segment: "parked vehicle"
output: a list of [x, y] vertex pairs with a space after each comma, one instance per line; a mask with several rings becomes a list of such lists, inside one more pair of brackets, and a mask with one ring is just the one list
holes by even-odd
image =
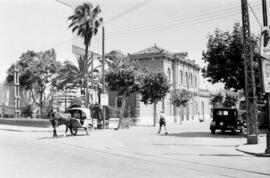
[[[267, 128], [268, 124], [268, 122], [267, 107], [266, 103], [257, 101], [257, 124], [259, 129], [263, 129]], [[239, 113], [239, 118], [242, 120], [246, 123], [246, 104], [245, 100], [241, 100], [239, 104], [238, 115]]]
[[213, 119], [210, 125], [210, 129], [212, 134], [215, 134], [216, 130], [220, 130], [224, 133], [227, 130], [229, 130], [233, 132], [235, 134], [238, 129], [242, 134], [243, 130], [243, 121], [238, 118], [238, 113], [237, 109], [227, 108], [214, 108], [213, 111]]
[[91, 130], [93, 127], [93, 121], [91, 117], [91, 114], [90, 109], [86, 108], [71, 108], [73, 109], [69, 109], [68, 111], [71, 115], [70, 131], [72, 135], [76, 135], [78, 131], [78, 129], [84, 129], [86, 130], [86, 134], [88, 134], [88, 130]]

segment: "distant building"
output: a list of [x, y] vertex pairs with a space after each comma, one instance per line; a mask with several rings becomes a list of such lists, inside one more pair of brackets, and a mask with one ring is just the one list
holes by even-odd
[[[145, 67], [146, 68], [151, 71], [163, 71], [166, 75], [171, 86], [170, 90], [179, 89], [186, 89], [192, 92], [192, 99], [188, 103], [186, 107], [182, 107], [180, 108], [174, 107], [170, 100], [170, 94], [167, 94], [164, 100], [157, 104], [157, 111], [158, 117], [161, 110], [164, 110], [167, 117], [167, 123], [178, 123], [184, 121], [192, 121], [208, 119], [210, 115], [209, 100], [209, 93], [207, 89], [201, 89], [199, 84], [200, 72], [199, 74], [200, 68], [195, 62], [188, 59], [187, 53], [173, 53], [162, 48], [158, 47], [155, 44], [154, 46], [129, 55], [129, 57], [136, 61], [141, 69]], [[146, 105], [142, 102], [140, 102], [140, 97], [138, 94], [134, 94], [127, 100], [126, 105], [126, 110], [130, 109], [131, 113], [131, 117], [136, 118], [138, 125], [153, 125], [153, 105]], [[119, 99], [116, 95], [110, 95], [110, 106], [117, 107]]]

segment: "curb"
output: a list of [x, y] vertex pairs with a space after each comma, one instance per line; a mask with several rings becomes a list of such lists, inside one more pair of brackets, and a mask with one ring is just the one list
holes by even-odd
[[257, 153], [248, 151], [245, 151], [239, 148], [240, 147], [244, 145], [238, 145], [236, 148], [236, 150], [244, 153], [247, 154], [253, 155], [259, 157], [270, 157], [270, 154], [261, 153]]

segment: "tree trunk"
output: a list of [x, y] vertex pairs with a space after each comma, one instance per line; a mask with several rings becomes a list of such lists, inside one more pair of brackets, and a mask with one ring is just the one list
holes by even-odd
[[94, 60], [93, 56], [93, 52], [92, 51], [91, 58], [92, 62], [91, 67], [91, 89], [93, 89], [93, 64]]
[[183, 115], [182, 114], [180, 106], [179, 109], [179, 116], [180, 120], [179, 123], [182, 124], [182, 119]]
[[157, 114], [156, 111], [157, 113], [156, 109], [157, 111], [156, 107], [157, 103], [155, 101], [154, 104], [154, 115], [153, 126], [156, 126], [157, 116]]
[[123, 121], [125, 108], [126, 97], [126, 93], [124, 93], [122, 97], [121, 106], [120, 112], [120, 116], [118, 124], [117, 130], [120, 129]]
[[42, 109], [43, 105], [42, 99], [43, 97], [43, 92], [41, 92], [40, 95], [40, 118], [42, 118], [43, 111], [43, 107]]
[[[85, 101], [86, 99], [85, 103], [85, 107], [88, 107], [89, 100], [89, 96], [88, 91], [89, 93], [88, 77], [88, 69], [85, 69], [85, 81], [86, 85], [85, 90], [86, 88], [85, 95]], [[88, 56], [88, 46], [89, 45], [85, 44], [85, 64], [87, 62]]]

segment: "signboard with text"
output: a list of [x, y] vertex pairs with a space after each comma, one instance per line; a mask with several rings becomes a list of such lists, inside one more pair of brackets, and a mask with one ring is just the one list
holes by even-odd
[[266, 93], [270, 93], [270, 60], [264, 59], [262, 61], [262, 70], [263, 80], [264, 92]]
[[100, 100], [100, 105], [104, 106], [108, 106], [109, 105], [108, 101], [109, 103], [108, 94], [106, 93], [102, 94], [101, 95], [101, 99], [100, 97], [101, 102]]
[[269, 27], [263, 27], [263, 29], [261, 35], [261, 56], [265, 58], [270, 60], [270, 31]]

